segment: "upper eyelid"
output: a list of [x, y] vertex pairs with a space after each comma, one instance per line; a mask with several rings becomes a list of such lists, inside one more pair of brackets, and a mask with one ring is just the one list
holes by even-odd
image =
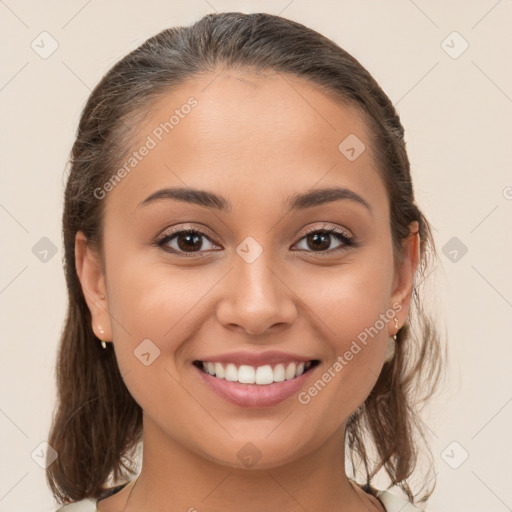
[[339, 227], [335, 227], [331, 225], [324, 224], [320, 226], [313, 226], [306, 229], [306, 230], [300, 239], [301, 239], [308, 234], [312, 232], [323, 231], [327, 231], [331, 232], [333, 231], [341, 234], [350, 239], [354, 238], [353, 234], [345, 228]]
[[207, 233], [207, 229], [203, 227], [199, 228], [192, 226], [183, 226], [185, 227], [180, 226], [180, 227], [170, 231], [166, 231], [156, 239], [161, 241], [166, 238], [171, 238], [175, 236], [184, 232], [192, 231], [198, 233], [203, 236], [209, 239], [212, 243], [216, 243], [215, 238]]

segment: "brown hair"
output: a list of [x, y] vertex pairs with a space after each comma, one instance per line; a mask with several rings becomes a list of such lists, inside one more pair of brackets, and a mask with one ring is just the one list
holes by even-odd
[[[47, 468], [47, 477], [52, 493], [61, 502], [100, 497], [110, 476], [116, 481], [134, 472], [129, 455], [142, 439], [142, 410], [125, 387], [111, 343], [103, 350], [93, 332], [90, 315], [75, 268], [75, 235], [80, 229], [102, 257], [102, 218], [104, 201], [96, 200], [93, 191], [105, 183], [128, 152], [133, 134], [152, 101], [184, 81], [220, 69], [236, 68], [282, 72], [305, 79], [361, 111], [368, 121], [373, 137], [372, 149], [389, 195], [390, 221], [395, 257], [399, 259], [401, 245], [409, 234], [409, 223], [419, 221], [420, 263], [416, 277], [425, 277], [432, 258], [436, 256], [433, 238], [429, 224], [415, 203], [402, 125], [392, 103], [376, 82], [358, 61], [329, 39], [296, 22], [268, 14], [219, 13], [207, 15], [191, 26], [167, 29], [152, 37], [113, 66], [94, 89], [83, 110], [70, 158], [70, 170], [65, 191], [63, 218], [64, 263], [69, 299], [67, 315], [61, 338], [56, 369], [58, 401], [48, 442], [58, 453], [58, 459]], [[417, 462], [416, 433], [425, 438], [416, 408], [432, 395], [440, 373], [442, 359], [438, 333], [420, 298], [416, 279], [411, 305], [411, 315], [399, 332], [393, 359], [385, 364], [376, 384], [364, 403], [347, 421], [346, 442], [354, 473], [363, 465], [365, 486], [370, 489], [370, 479], [383, 467], [393, 484], [401, 487], [412, 502], [415, 498], [408, 483]], [[370, 455], [370, 448], [377, 453], [374, 461]], [[433, 486], [422, 499], [431, 494]]]

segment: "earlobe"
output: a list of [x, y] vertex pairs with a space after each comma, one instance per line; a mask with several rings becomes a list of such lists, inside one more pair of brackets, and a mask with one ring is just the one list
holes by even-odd
[[88, 243], [87, 238], [80, 230], [76, 235], [75, 240], [75, 266], [77, 274], [86, 302], [91, 313], [92, 323], [92, 328], [96, 336], [102, 340], [112, 340], [112, 332], [108, 307], [107, 293], [105, 284], [105, 280], [100, 258], [98, 251], [91, 247]]
[[404, 324], [408, 314], [414, 286], [414, 277], [419, 263], [420, 251], [419, 223], [415, 221], [410, 224], [410, 235], [403, 241], [402, 248], [402, 261], [397, 267], [395, 275], [393, 292], [392, 297], [392, 304], [400, 303], [402, 307], [398, 315], [400, 326]]

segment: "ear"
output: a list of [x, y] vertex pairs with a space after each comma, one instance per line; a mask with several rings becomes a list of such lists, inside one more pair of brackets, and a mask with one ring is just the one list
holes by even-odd
[[[102, 268], [100, 256], [97, 250], [91, 248], [84, 233], [80, 231], [76, 233], [75, 242], [75, 262], [77, 274], [79, 279], [86, 302], [91, 313], [92, 323], [92, 328], [96, 336], [101, 340], [108, 341], [112, 341], [112, 331], [108, 307], [108, 300], [104, 274]], [[103, 332], [99, 331], [103, 328]]]
[[[403, 242], [402, 247], [402, 262], [398, 262], [395, 268], [395, 273], [393, 283], [393, 290], [391, 300], [391, 304], [395, 304], [399, 303], [402, 307], [397, 314], [398, 322], [398, 329], [404, 324], [408, 314], [414, 285], [414, 278], [419, 262], [419, 249], [420, 245], [419, 228], [419, 223], [415, 221], [409, 224], [410, 234]], [[388, 324], [393, 331], [390, 335], [395, 334], [397, 330], [392, 322]]]

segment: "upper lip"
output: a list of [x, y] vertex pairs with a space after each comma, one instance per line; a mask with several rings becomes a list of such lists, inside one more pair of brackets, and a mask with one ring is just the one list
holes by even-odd
[[199, 361], [208, 362], [231, 363], [237, 365], [259, 366], [295, 362], [308, 362], [316, 359], [299, 355], [275, 351], [256, 352], [238, 351], [230, 353], [214, 355], [198, 359]]

